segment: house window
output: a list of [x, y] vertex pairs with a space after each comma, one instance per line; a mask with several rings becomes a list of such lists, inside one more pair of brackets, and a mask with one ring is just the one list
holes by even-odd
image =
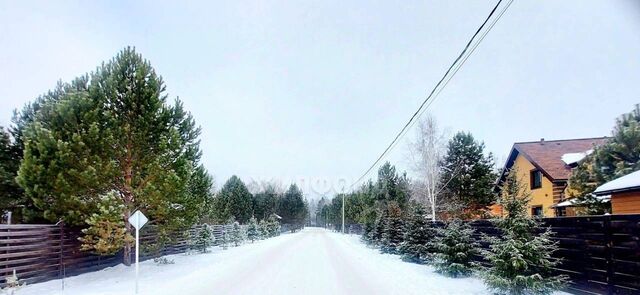
[[532, 170], [530, 173], [530, 179], [531, 189], [534, 189], [541, 188], [542, 184], [542, 173], [538, 170]]
[[531, 210], [532, 214], [532, 216], [541, 216], [543, 215], [542, 206], [533, 206]]

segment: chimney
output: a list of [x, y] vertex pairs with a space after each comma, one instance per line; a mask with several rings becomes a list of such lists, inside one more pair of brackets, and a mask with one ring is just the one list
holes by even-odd
[[541, 138], [540, 141], [541, 145], [544, 145], [544, 138]]

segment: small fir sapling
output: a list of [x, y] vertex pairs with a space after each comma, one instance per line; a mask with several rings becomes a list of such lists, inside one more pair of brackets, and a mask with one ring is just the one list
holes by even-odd
[[435, 251], [432, 262], [437, 272], [453, 277], [462, 277], [469, 276], [478, 265], [477, 263], [473, 261], [475, 255], [479, 255], [479, 245], [474, 238], [474, 230], [467, 224], [457, 219], [447, 223], [446, 227], [437, 229], [437, 233], [432, 246]]

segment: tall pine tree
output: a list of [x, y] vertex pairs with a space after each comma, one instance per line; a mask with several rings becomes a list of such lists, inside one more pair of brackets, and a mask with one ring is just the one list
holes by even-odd
[[498, 238], [487, 238], [490, 243], [490, 249], [484, 253], [491, 265], [482, 273], [485, 282], [496, 294], [549, 294], [563, 286], [567, 280], [566, 276], [554, 274], [553, 269], [560, 262], [551, 256], [558, 248], [556, 243], [551, 240], [552, 233], [549, 228], [541, 228], [540, 221], [527, 215], [527, 206], [530, 200], [530, 195], [517, 178], [517, 171], [511, 170], [508, 175], [502, 187], [500, 203], [507, 213], [505, 217], [496, 221], [496, 225], [504, 234]]
[[216, 197], [214, 203], [214, 213], [218, 222], [223, 222], [229, 218], [233, 218], [241, 223], [246, 223], [252, 217], [253, 197], [242, 180], [234, 174], [224, 185]]
[[493, 192], [494, 182], [497, 176], [493, 170], [494, 163], [492, 154], [484, 155], [484, 144], [475, 140], [471, 133], [459, 132], [449, 141], [447, 152], [443, 162], [443, 174], [441, 178], [444, 183], [444, 198], [450, 203], [456, 203], [462, 206], [465, 213], [473, 215], [481, 214], [495, 201]]
[[279, 215], [282, 217], [282, 223], [287, 224], [293, 225], [292, 230], [296, 227], [304, 225], [308, 210], [303, 198], [303, 193], [296, 184], [291, 184], [288, 190], [284, 194], [280, 202], [278, 210]]
[[[200, 132], [190, 114], [185, 112], [179, 99], [172, 105], [167, 104], [164, 82], [146, 60], [132, 48], [125, 48], [116, 57], [100, 66], [90, 77], [77, 79], [57, 97], [55, 103], [44, 103], [43, 107], [33, 113], [34, 119], [26, 124], [20, 138], [24, 143], [24, 158], [18, 174], [18, 182], [39, 209], [44, 210], [44, 217], [52, 221], [61, 219], [70, 224], [83, 225], [87, 215], [96, 212], [99, 198], [107, 192], [117, 191], [119, 205], [123, 206], [121, 217], [128, 232], [133, 231], [127, 220], [135, 208], [143, 210], [159, 227], [184, 228], [195, 222], [195, 214], [206, 196], [194, 196], [188, 192], [189, 181], [200, 158], [198, 137]], [[124, 261], [128, 266], [131, 261], [131, 242], [125, 238]]]

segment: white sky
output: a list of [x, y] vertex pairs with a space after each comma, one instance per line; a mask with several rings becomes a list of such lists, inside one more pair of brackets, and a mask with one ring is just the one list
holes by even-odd
[[[496, 1], [289, 1], [235, 1], [221, 2], [143, 1], [132, 3], [121, 1], [0, 1], [0, 125], [7, 126], [13, 110], [55, 86], [56, 80], [67, 80], [89, 71], [127, 45], [135, 46], [153, 65], [164, 78], [171, 96], [179, 96], [203, 128], [202, 141], [205, 165], [216, 178], [218, 186], [234, 173], [247, 180], [252, 179], [305, 180], [302, 186], [310, 195], [325, 192], [342, 178], [354, 181], [375, 159], [412, 114], [491, 9]], [[466, 129], [484, 142], [502, 161], [514, 141], [591, 137], [608, 135], [616, 117], [640, 101], [640, 1], [590, 1], [516, 0], [512, 6], [429, 110], [451, 133]], [[405, 170], [406, 144], [402, 144], [387, 158]], [[308, 186], [317, 181], [328, 181], [329, 185]]]

